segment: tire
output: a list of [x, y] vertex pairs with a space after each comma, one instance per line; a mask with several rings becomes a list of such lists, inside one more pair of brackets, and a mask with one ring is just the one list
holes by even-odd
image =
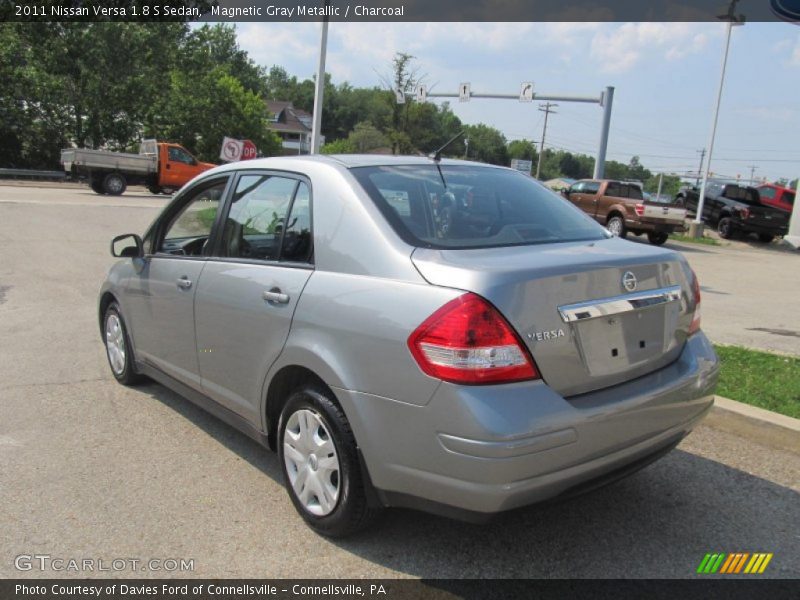
[[118, 306], [117, 302], [112, 302], [106, 310], [103, 320], [103, 334], [106, 353], [112, 373], [117, 380], [124, 385], [134, 385], [143, 381], [144, 377], [135, 371], [132, 347], [125, 323]]
[[162, 193], [162, 189], [160, 186], [156, 185], [151, 185], [147, 188], [150, 193], [154, 195], [158, 195]]
[[730, 239], [734, 236], [735, 230], [732, 220], [728, 217], [722, 217], [719, 221], [717, 225], [717, 231], [721, 238], [726, 239]]
[[115, 196], [120, 195], [126, 190], [127, 184], [125, 177], [120, 173], [114, 172], [106, 175], [103, 181], [102, 187], [106, 194]]
[[627, 230], [625, 226], [624, 220], [621, 216], [617, 214], [613, 214], [608, 220], [606, 226], [609, 231], [615, 236], [624, 239], [627, 234]]
[[660, 246], [664, 244], [668, 239], [669, 235], [664, 232], [649, 232], [647, 235], [649, 243], [653, 245]]
[[774, 240], [775, 236], [772, 234], [758, 234], [758, 239], [763, 243], [770, 243]]
[[90, 182], [90, 186], [92, 190], [96, 193], [100, 195], [102, 195], [105, 193], [103, 189], [102, 182], [99, 180], [92, 179]]
[[334, 538], [348, 536], [368, 526], [382, 510], [369, 505], [355, 439], [347, 419], [340, 407], [332, 399], [330, 393], [315, 385], [305, 385], [291, 395], [281, 413], [278, 426], [278, 451], [286, 488], [294, 507], [310, 527], [319, 534]]

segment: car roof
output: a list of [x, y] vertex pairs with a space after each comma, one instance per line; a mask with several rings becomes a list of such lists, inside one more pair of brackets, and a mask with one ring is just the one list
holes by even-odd
[[[230, 170], [284, 168], [292, 164], [312, 163], [337, 165], [349, 168], [375, 166], [397, 166], [430, 165], [434, 164], [433, 160], [425, 156], [405, 156], [361, 154], [347, 154], [327, 155], [315, 154], [313, 155], [276, 156], [231, 163], [218, 167], [214, 171]], [[463, 160], [442, 158], [440, 162], [441, 166], [476, 166], [480, 167], [508, 169], [509, 168], [483, 163]]]

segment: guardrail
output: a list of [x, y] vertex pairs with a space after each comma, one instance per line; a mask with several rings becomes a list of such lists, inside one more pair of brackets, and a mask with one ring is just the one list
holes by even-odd
[[0, 168], [0, 178], [4, 177], [13, 178], [53, 179], [62, 180], [66, 178], [66, 173], [62, 171], [34, 170], [26, 169]]

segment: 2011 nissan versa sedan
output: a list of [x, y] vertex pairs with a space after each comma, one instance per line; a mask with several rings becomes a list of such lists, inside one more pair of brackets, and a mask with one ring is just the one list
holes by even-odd
[[383, 507], [410, 507], [463, 518], [475, 518], [595, 487], [637, 470], [672, 449], [709, 410], [718, 373], [718, 357], [700, 329], [700, 293], [697, 279], [680, 253], [615, 238], [578, 209], [531, 178], [508, 168], [426, 157], [350, 156], [271, 158], [231, 164], [205, 172], [182, 189], [143, 236], [121, 235], [112, 242], [112, 253], [122, 259], [111, 268], [99, 298], [100, 325], [113, 375], [125, 385], [149, 375], [278, 452], [290, 498], [306, 522], [319, 533], [340, 537], [366, 526]]

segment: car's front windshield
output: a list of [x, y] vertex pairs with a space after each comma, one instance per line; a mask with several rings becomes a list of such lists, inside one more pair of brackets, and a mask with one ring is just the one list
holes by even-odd
[[399, 235], [411, 245], [438, 248], [475, 248], [593, 240], [607, 238], [605, 230], [566, 200], [527, 176], [515, 171], [471, 165], [442, 165], [440, 173], [433, 161], [430, 165], [359, 167], [350, 170]]

